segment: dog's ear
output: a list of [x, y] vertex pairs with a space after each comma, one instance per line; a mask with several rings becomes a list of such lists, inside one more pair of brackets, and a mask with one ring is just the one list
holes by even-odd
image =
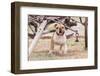
[[58, 25], [56, 24], [53, 26], [56, 27]]

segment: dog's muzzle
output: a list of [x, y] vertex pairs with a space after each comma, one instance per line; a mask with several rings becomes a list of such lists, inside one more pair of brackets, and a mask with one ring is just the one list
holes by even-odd
[[55, 33], [59, 36], [65, 35], [63, 34], [66, 32], [59, 31], [59, 33], [57, 32]]

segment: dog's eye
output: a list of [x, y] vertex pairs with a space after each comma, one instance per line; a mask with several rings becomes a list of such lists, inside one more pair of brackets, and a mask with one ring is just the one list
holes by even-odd
[[58, 27], [55, 28], [58, 29]]

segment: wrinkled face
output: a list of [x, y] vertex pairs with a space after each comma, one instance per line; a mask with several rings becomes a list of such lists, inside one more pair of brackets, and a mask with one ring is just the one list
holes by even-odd
[[55, 24], [56, 31], [57, 35], [58, 35], [62, 36], [65, 32], [65, 28], [63, 24], [59, 23]]

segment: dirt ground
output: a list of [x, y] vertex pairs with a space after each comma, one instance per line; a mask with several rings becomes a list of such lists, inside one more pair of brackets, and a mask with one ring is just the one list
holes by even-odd
[[[65, 59], [81, 59], [89, 57], [88, 56], [88, 52], [85, 48], [85, 43], [84, 38], [80, 38], [79, 41], [80, 42], [75, 42], [75, 38], [72, 38], [68, 39], [66, 43], [67, 43], [68, 49], [67, 53], [65, 54], [59, 53], [64, 50], [63, 49], [62, 47], [62, 50], [59, 50], [59, 46], [55, 46], [55, 50], [54, 50], [53, 54], [48, 54], [48, 52], [50, 49], [50, 41], [52, 40], [48, 39], [40, 39], [36, 46], [33, 50], [31, 54], [28, 59], [31, 61], [32, 60], [50, 60]], [[32, 40], [30, 38], [29, 42], [29, 46], [31, 44]]]

